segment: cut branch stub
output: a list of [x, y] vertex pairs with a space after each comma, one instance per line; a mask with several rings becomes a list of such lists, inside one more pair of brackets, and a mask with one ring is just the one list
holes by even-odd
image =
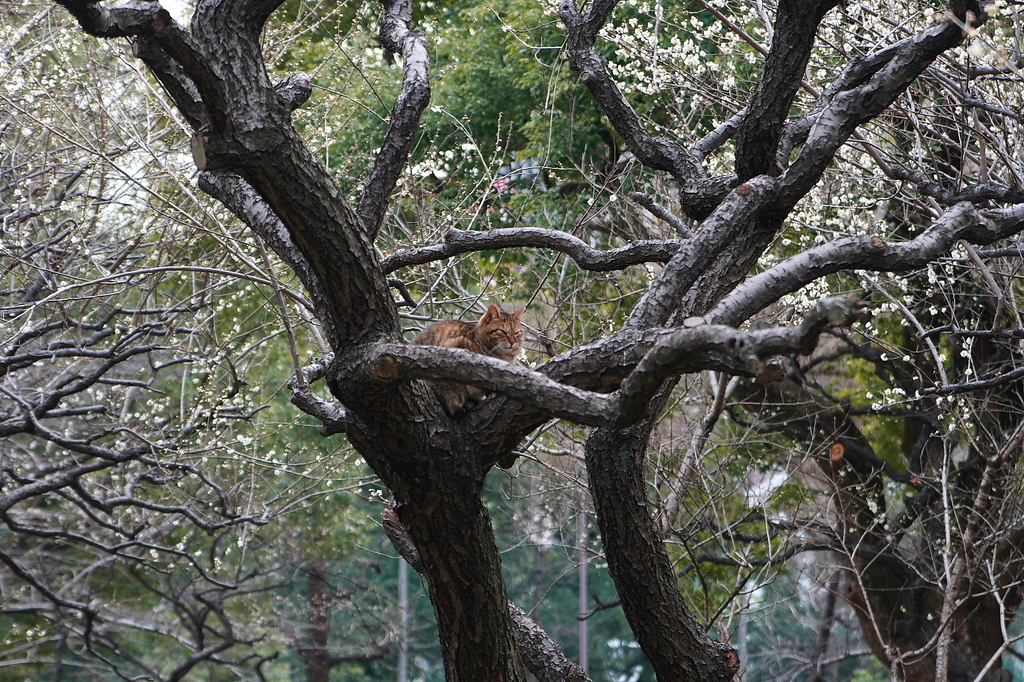
[[190, 143], [190, 148], [195, 165], [199, 171], [206, 171], [208, 167], [206, 152], [206, 148], [209, 142], [209, 134], [198, 130], [192, 137]]
[[274, 89], [283, 105], [290, 111], [297, 109], [309, 99], [312, 93], [312, 79], [309, 74], [298, 72], [289, 75], [274, 85]]
[[84, 30], [97, 37], [114, 38], [150, 34], [162, 31], [174, 22], [171, 16], [157, 1], [136, 0], [111, 7], [106, 7], [97, 2], [74, 0], [58, 0], [58, 4], [62, 5], [77, 19]]
[[842, 443], [836, 442], [830, 447], [829, 452], [829, 457], [832, 461], [836, 462], [840, 461], [844, 457], [845, 449]]
[[376, 362], [376, 374], [382, 379], [388, 380], [393, 379], [397, 376], [398, 370], [398, 361], [393, 355], [382, 355]]

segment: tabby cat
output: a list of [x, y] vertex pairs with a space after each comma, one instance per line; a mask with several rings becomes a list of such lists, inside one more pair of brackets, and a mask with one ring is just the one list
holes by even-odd
[[[488, 355], [510, 362], [516, 358], [522, 346], [523, 334], [521, 318], [525, 308], [512, 313], [503, 312], [495, 305], [491, 305], [475, 325], [457, 320], [444, 320], [427, 327], [412, 340], [412, 344], [464, 349], [477, 353]], [[435, 382], [437, 393], [446, 412], [455, 419], [460, 419], [465, 412], [487, 395], [486, 391], [472, 386], [448, 381]]]

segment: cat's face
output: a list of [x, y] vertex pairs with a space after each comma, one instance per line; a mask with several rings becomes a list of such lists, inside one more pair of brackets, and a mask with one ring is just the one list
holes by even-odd
[[522, 346], [523, 334], [521, 319], [525, 309], [521, 309], [513, 313], [506, 313], [499, 310], [496, 306], [492, 305], [479, 321], [477, 325], [477, 336], [483, 345], [487, 354], [509, 361], [513, 360], [518, 354]]

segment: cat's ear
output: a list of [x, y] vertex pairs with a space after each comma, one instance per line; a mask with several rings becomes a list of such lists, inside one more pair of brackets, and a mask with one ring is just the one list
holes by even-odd
[[480, 320], [480, 324], [484, 324], [489, 321], [499, 316], [500, 310], [496, 305], [492, 304], [483, 315]]
[[522, 316], [525, 311], [525, 307], [513, 313], [512, 312], [512, 316], [515, 321], [518, 322], [520, 321]]

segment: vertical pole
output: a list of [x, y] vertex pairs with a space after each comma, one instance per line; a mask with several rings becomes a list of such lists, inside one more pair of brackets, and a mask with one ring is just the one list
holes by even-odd
[[745, 605], [739, 616], [739, 622], [737, 636], [737, 651], [740, 661], [741, 670], [748, 665], [747, 658], [749, 654], [748, 647], [748, 617], [747, 608]]
[[409, 613], [408, 594], [408, 565], [405, 560], [399, 557], [398, 576], [398, 597], [400, 613], [399, 636], [399, 653], [397, 673], [397, 682], [407, 682], [408, 656], [408, 617]]
[[579, 560], [579, 664], [584, 672], [588, 672], [588, 622], [584, 617], [588, 610], [587, 535], [587, 517], [582, 503], [577, 515], [577, 523]]

